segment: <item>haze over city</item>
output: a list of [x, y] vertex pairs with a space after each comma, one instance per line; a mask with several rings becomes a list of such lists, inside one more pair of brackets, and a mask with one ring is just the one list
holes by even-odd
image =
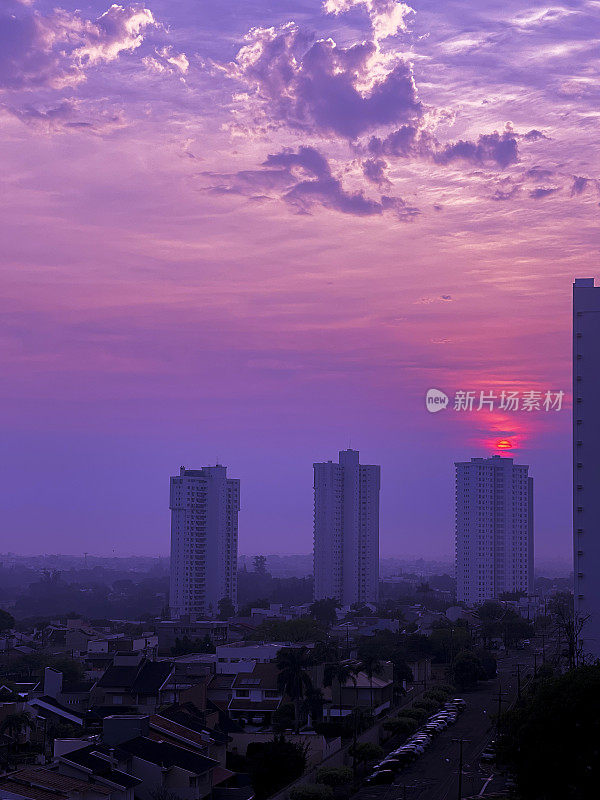
[[[5, 0], [0, 16], [0, 75], [3, 178], [1, 243], [3, 284], [2, 527], [6, 551], [167, 554], [169, 546], [168, 478], [184, 466], [222, 463], [241, 484], [239, 552], [306, 553], [312, 548], [312, 463], [332, 459], [349, 445], [360, 451], [362, 463], [381, 465], [381, 555], [451, 557], [454, 537], [454, 462], [493, 454], [502, 439], [535, 479], [536, 557], [567, 559], [571, 553], [570, 376], [571, 280], [594, 274], [598, 254], [597, 124], [598, 88], [591, 57], [598, 40], [598, 3], [580, 0], [553, 7], [538, 2], [380, 4], [364, 0], [245, 0], [149, 0], [145, 5], [93, 2]], [[565, 391], [562, 410], [503, 413], [482, 410], [427, 413], [424, 394], [434, 387], [453, 397], [457, 391]]]

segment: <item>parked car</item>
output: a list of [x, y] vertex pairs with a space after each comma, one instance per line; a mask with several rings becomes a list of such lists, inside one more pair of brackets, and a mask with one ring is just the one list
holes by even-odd
[[454, 698], [449, 702], [453, 705], [458, 709], [463, 711], [466, 707], [466, 701], [462, 698]]
[[384, 769], [375, 772], [366, 779], [365, 783], [372, 785], [389, 785], [393, 783], [395, 778], [395, 774], [392, 770]]
[[494, 763], [496, 760], [496, 752], [493, 746], [488, 745], [482, 752], [480, 756], [480, 761], [487, 763]]
[[397, 757], [390, 757], [392, 756], [386, 758], [376, 766], [378, 771], [385, 770], [391, 770], [397, 772], [401, 770], [407, 763], [407, 758]]

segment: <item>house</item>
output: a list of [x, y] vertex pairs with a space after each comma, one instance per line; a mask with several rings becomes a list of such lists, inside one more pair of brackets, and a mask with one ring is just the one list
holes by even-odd
[[36, 766], [30, 766], [0, 777], [0, 797], [4, 800], [112, 800], [116, 800], [116, 795], [109, 787], [61, 774], [54, 769]]
[[228, 706], [228, 712], [232, 719], [248, 724], [261, 727], [269, 727], [272, 723], [272, 717], [282, 703], [283, 696], [278, 686], [279, 671], [275, 663], [256, 663], [251, 673], [238, 673], [232, 684], [232, 696]]
[[141, 653], [116, 653], [112, 664], [97, 682], [91, 694], [92, 705], [133, 707], [142, 713], [153, 713], [158, 706], [173, 701], [173, 688], [166, 689], [173, 675], [173, 668], [170, 663], [147, 660]]
[[72, 750], [58, 755], [57, 770], [60, 775], [69, 776], [101, 786], [109, 789], [111, 793], [111, 800], [134, 800], [134, 792], [143, 781], [126, 770], [129, 765], [127, 754], [123, 754], [123, 758], [119, 759], [114, 748], [108, 748], [100, 744], [92, 744], [81, 747], [77, 746]]
[[149, 716], [114, 715], [103, 720], [103, 743], [90, 745], [60, 756], [59, 763], [63, 770], [70, 769], [70, 774], [90, 771], [95, 775], [125, 783], [124, 775], [133, 778], [136, 800], [149, 800], [156, 793], [172, 793], [182, 800], [199, 800], [210, 795], [215, 779], [222, 780], [232, 774], [227, 769], [223, 775], [213, 774], [220, 766], [218, 761], [202, 754], [188, 736], [187, 745], [173, 743], [169, 738], [161, 736], [156, 727], [151, 728]]
[[88, 680], [75, 683], [65, 682], [63, 673], [47, 666], [44, 671], [43, 686], [43, 696], [50, 697], [57, 701], [63, 707], [80, 712], [84, 712], [88, 710], [90, 706], [90, 694], [94, 685], [94, 681]]
[[354, 708], [369, 710], [376, 716], [381, 714], [392, 706], [394, 685], [393, 676], [393, 665], [389, 662], [383, 662], [381, 673], [370, 678], [364, 671], [360, 671], [341, 686], [334, 680], [332, 687], [327, 687], [322, 691], [326, 702], [325, 713], [330, 719], [351, 714]]

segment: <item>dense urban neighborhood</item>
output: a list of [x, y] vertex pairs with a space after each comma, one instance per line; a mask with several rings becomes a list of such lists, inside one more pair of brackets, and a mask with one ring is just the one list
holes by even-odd
[[[561, 590], [561, 579], [539, 579], [537, 596], [508, 596], [473, 607], [455, 601], [450, 576], [405, 574], [380, 582], [380, 601], [343, 607], [333, 598], [297, 604], [257, 598], [234, 610], [225, 604], [213, 619], [184, 614], [173, 620], [165, 612], [121, 619], [84, 617], [75, 610], [52, 617], [21, 617], [22, 599], [46, 591], [47, 603], [62, 602], [68, 585], [58, 572], [43, 571], [26, 593], [0, 610], [0, 797], [12, 800], [69, 800], [77, 798], [128, 800], [229, 800], [327, 800], [354, 796], [369, 800], [395, 787], [408, 799], [454, 796], [459, 780], [463, 797], [477, 796], [484, 786], [506, 794], [520, 777], [518, 757], [502, 739], [503, 727], [518, 739], [527, 703], [535, 703], [538, 690], [550, 692], [553, 682], [584, 668], [572, 641], [573, 615], [571, 595]], [[141, 585], [160, 580], [160, 565], [145, 565], [136, 572], [125, 562], [104, 595], [134, 598]], [[272, 578], [265, 557], [257, 556], [238, 573], [242, 592], [276, 587], [279, 593], [299, 577]], [[13, 577], [24, 565], [17, 559], [6, 559], [1, 574]], [[581, 690], [599, 675], [590, 673]], [[82, 585], [70, 589], [86, 594]]]

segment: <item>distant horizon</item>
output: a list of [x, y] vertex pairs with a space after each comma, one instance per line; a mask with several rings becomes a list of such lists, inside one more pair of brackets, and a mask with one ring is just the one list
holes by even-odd
[[[17, 553], [13, 551], [8, 551], [0, 554], [0, 559], [13, 557], [20, 558], [37, 558], [41, 559], [64, 558], [85, 560], [86, 557], [92, 559], [143, 559], [166, 560], [170, 557], [168, 553], [158, 554], [126, 553], [45, 553]], [[398, 555], [380, 554], [379, 562], [402, 562], [406, 563], [422, 561], [428, 564], [438, 563], [454, 566], [454, 557], [449, 555], [433, 557], [414, 554]], [[258, 555], [263, 555], [268, 559], [274, 557], [285, 559], [301, 558], [306, 559], [312, 559], [312, 552], [285, 553], [279, 552], [249, 552], [247, 553], [238, 553], [238, 560], [251, 559]], [[555, 568], [559, 567], [566, 568], [568, 572], [573, 570], [570, 559], [557, 557], [545, 557], [536, 560], [535, 565], [536, 572], [540, 569], [551, 567]]]

